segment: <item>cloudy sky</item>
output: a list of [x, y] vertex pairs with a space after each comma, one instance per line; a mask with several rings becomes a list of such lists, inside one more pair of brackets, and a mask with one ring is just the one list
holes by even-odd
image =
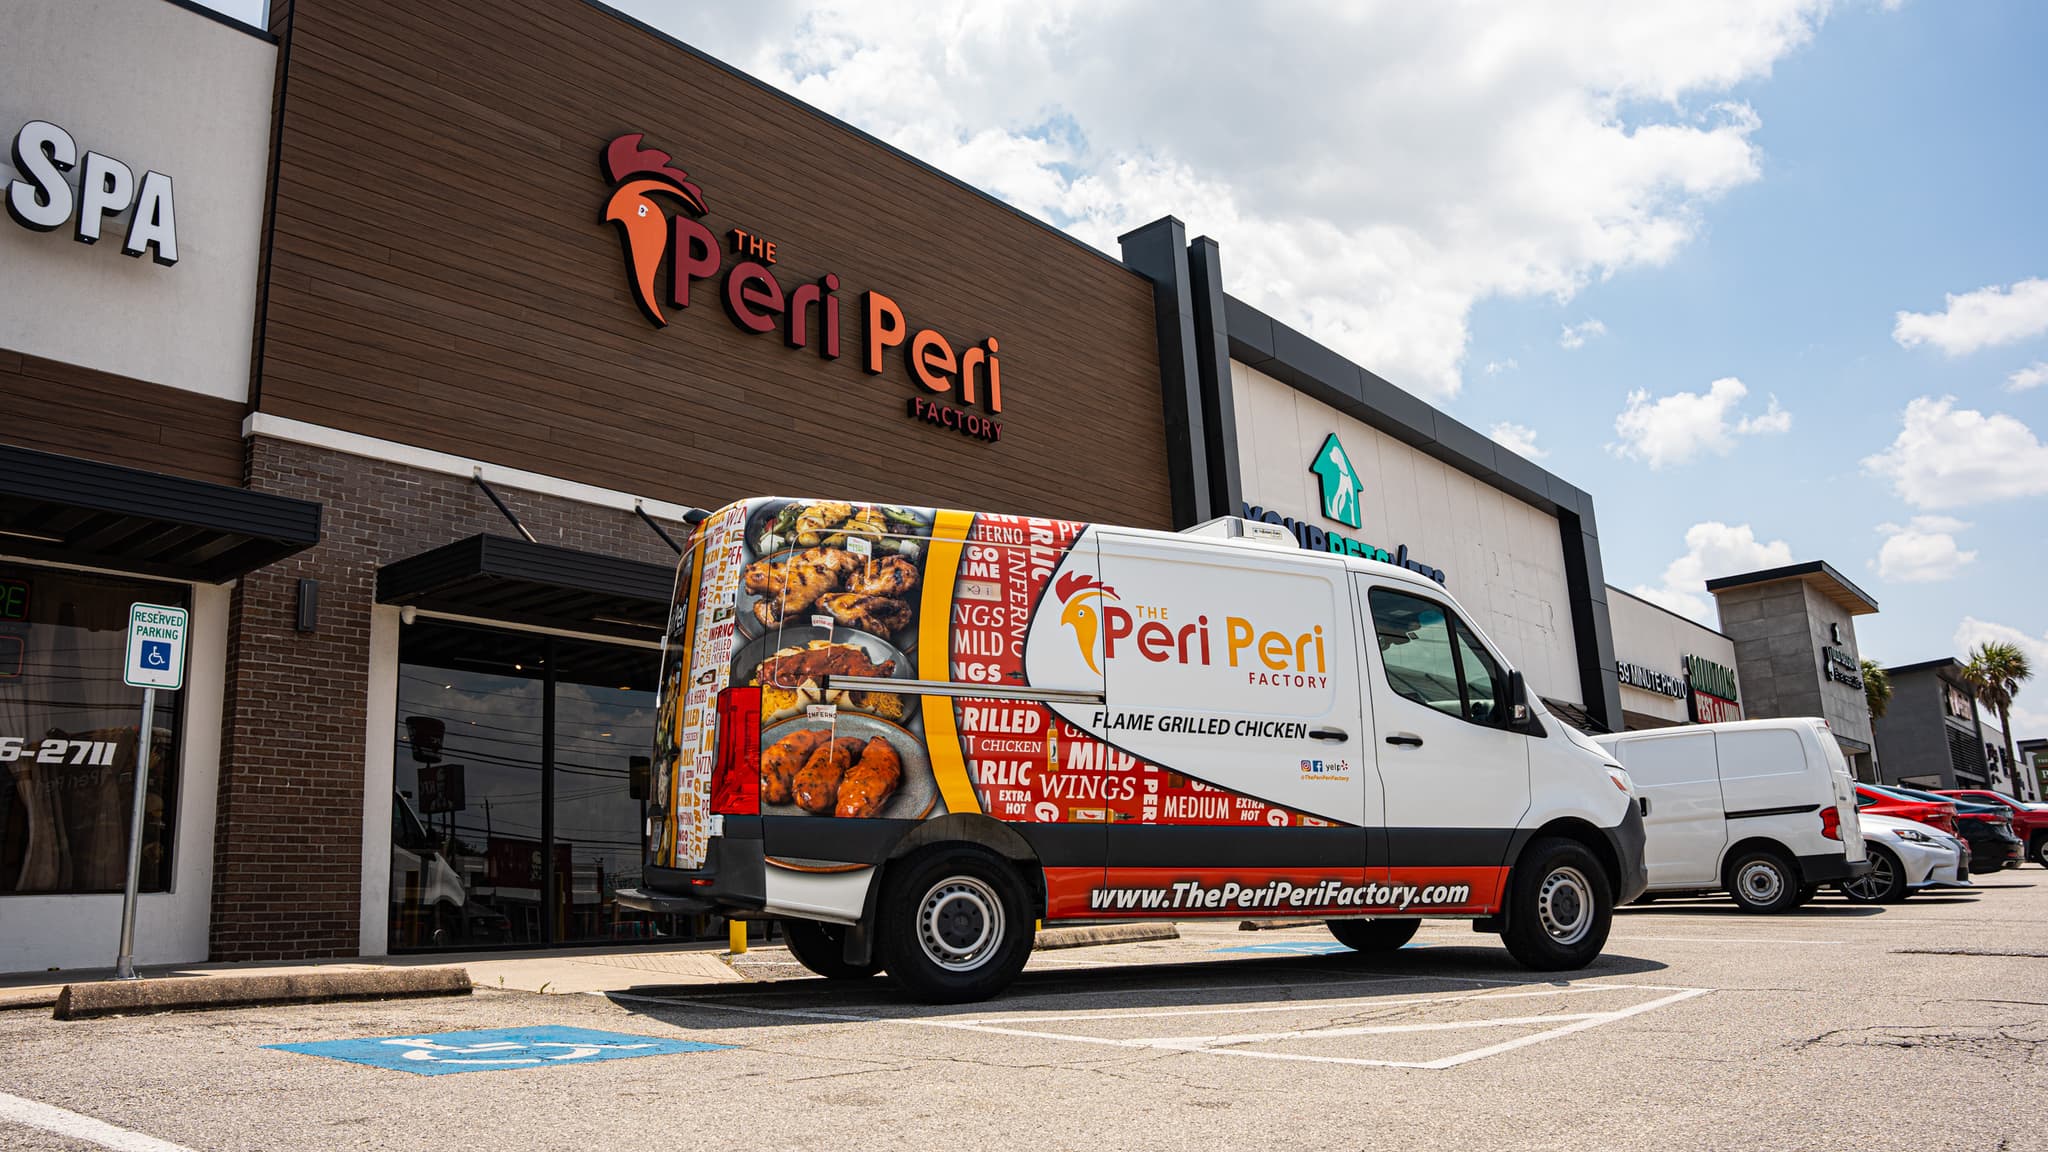
[[1220, 242], [1227, 287], [1595, 493], [1608, 580], [1713, 624], [1704, 577], [1824, 558], [1883, 605], [1857, 624], [1863, 653], [1890, 664], [1939, 658], [1994, 636], [2027, 646], [2041, 675], [2021, 703], [2020, 735], [2048, 735], [2048, 224], [2041, 109], [2048, 106], [2048, 7], [2023, 1], [1739, 0], [1676, 4], [1556, 0], [1539, 4], [1077, 2], [1073, 0], [705, 4], [688, 0], [618, 0], [624, 10], [1113, 253], [1117, 234], [1169, 212]]

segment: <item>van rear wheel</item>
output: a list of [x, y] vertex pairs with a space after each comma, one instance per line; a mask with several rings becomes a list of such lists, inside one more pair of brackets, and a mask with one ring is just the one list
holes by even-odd
[[819, 976], [833, 980], [852, 980], [872, 977], [881, 970], [880, 960], [871, 960], [864, 964], [849, 964], [844, 960], [845, 926], [804, 919], [785, 919], [780, 922], [789, 951], [802, 966]]
[[1584, 845], [1572, 840], [1547, 836], [1531, 843], [1511, 871], [1503, 941], [1514, 958], [1529, 968], [1546, 971], [1582, 968], [1599, 955], [1609, 933], [1613, 910], [1613, 892], [1602, 864]]
[[1729, 862], [1725, 879], [1727, 888], [1734, 900], [1744, 911], [1760, 914], [1770, 914], [1792, 910], [1799, 902], [1800, 878], [1796, 864], [1782, 852], [1773, 848], [1754, 848], [1743, 852]]
[[1419, 917], [1330, 920], [1325, 923], [1338, 942], [1356, 952], [1365, 953], [1392, 951], [1401, 948], [1413, 938], [1419, 927]]
[[889, 867], [884, 875], [879, 944], [887, 974], [911, 995], [927, 1003], [959, 1003], [987, 999], [1004, 989], [1024, 967], [1034, 943], [1034, 927], [1023, 885], [1010, 862], [979, 848], [962, 845], [932, 848]]

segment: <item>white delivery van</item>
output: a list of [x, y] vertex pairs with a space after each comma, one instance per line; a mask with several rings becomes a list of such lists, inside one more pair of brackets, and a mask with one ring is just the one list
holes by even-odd
[[1580, 968], [1602, 950], [1614, 904], [1642, 891], [1642, 826], [1625, 772], [1602, 750], [1551, 716], [1441, 584], [1409, 567], [1299, 548], [1282, 528], [1230, 518], [1176, 534], [1048, 519], [821, 500], [757, 499], [730, 505], [698, 524], [682, 562], [665, 646], [643, 886], [620, 897], [633, 907], [781, 919], [797, 959], [828, 978], [887, 974], [918, 997], [950, 1002], [994, 995], [1024, 966], [1036, 922], [1295, 917], [1328, 922], [1337, 939], [1359, 951], [1400, 948], [1424, 915], [1470, 918], [1537, 969]]
[[1741, 721], [1646, 730], [1595, 737], [1625, 766], [1644, 802], [1649, 895], [1726, 890], [1744, 910], [1777, 913], [1805, 903], [1821, 885], [1859, 877], [1869, 870], [1848, 768], [1823, 719], [1798, 718]]

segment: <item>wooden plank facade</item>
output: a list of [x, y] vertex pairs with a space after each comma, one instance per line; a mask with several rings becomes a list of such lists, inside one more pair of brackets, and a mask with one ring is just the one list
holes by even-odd
[[[1170, 526], [1152, 283], [1132, 271], [738, 74], [594, 5], [572, 0], [297, 0], [290, 8], [270, 280], [255, 405], [267, 413], [668, 500], [710, 506], [754, 492], [814, 493]], [[776, 277], [785, 290], [836, 273], [844, 344], [838, 360], [786, 346], [779, 331], [749, 334], [723, 314], [719, 279], [704, 280], [659, 329], [635, 308], [616, 229], [600, 217], [611, 190], [598, 159], [612, 137], [642, 131], [703, 189], [713, 234], [743, 227], [777, 243]], [[861, 293], [872, 289], [900, 303], [912, 329], [936, 328], [960, 351], [992, 336], [1000, 340], [1003, 433], [995, 444], [910, 420], [905, 405], [923, 391], [896, 347], [880, 376], [863, 372]]]

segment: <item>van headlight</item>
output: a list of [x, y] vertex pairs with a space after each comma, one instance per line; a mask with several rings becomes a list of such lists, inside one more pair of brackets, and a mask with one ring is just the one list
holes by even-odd
[[1610, 780], [1618, 790], [1631, 797], [1634, 796], [1632, 779], [1626, 771], [1617, 765], [1610, 764], [1605, 767]]

